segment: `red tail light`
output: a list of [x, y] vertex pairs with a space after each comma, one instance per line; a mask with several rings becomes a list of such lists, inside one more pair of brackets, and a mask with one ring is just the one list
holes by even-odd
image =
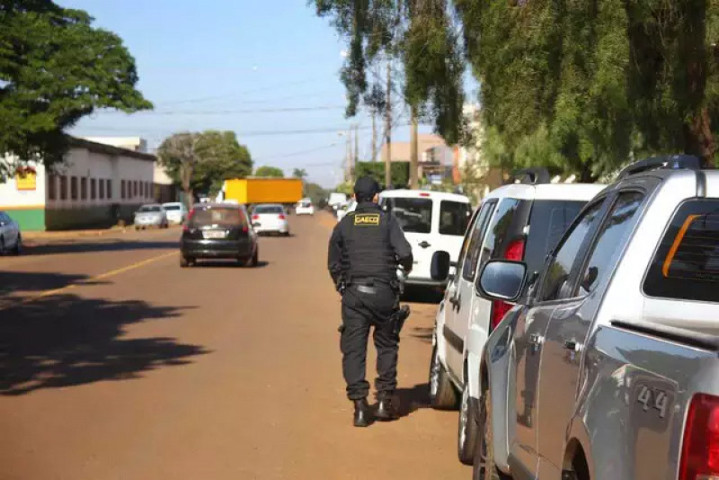
[[[508, 311], [512, 309], [514, 305], [501, 301], [493, 301], [492, 305], [491, 320], [491, 329], [493, 330], [502, 320]], [[524, 256], [525, 246], [525, 240], [522, 238], [513, 241], [507, 246], [504, 257], [506, 260], [517, 261], [522, 261]]]
[[280, 220], [285, 220], [285, 218], [286, 218], [284, 214], [280, 214], [279, 217]]
[[243, 233], [247, 233], [249, 232], [249, 228], [247, 224], [243, 224], [242, 227], [242, 231]]
[[195, 213], [195, 208], [191, 209], [186, 218], [185, 222], [183, 226], [183, 231], [188, 232], [189, 230], [189, 225]]
[[697, 394], [692, 399], [688, 412], [684, 434], [680, 467], [679, 480], [707, 480], [719, 478], [719, 397], [705, 394]]
[[259, 215], [255, 214], [256, 215], [252, 215], [252, 220], [258, 220], [260, 219]]

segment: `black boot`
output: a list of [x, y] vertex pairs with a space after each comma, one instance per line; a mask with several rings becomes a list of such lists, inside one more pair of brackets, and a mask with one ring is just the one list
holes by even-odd
[[396, 420], [399, 416], [393, 403], [391, 396], [387, 396], [380, 398], [376, 414], [376, 418], [381, 421], [389, 421]]
[[371, 412], [368, 403], [366, 399], [362, 399], [360, 400], [354, 400], [355, 409], [354, 414], [354, 427], [368, 427], [372, 423]]

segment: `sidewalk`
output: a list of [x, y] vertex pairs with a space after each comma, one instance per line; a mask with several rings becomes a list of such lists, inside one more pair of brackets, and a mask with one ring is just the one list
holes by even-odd
[[[23, 240], [32, 243], [36, 242], [72, 240], [82, 238], [95, 238], [109, 236], [114, 236], [128, 234], [135, 231], [133, 224], [124, 227], [114, 226], [109, 228], [81, 230], [53, 231], [36, 231], [22, 232]], [[170, 225], [171, 230], [179, 227], [176, 225]]]

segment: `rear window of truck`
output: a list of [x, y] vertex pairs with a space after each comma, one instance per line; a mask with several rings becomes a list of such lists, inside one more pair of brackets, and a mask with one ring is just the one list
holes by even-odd
[[191, 218], [190, 226], [196, 228], [210, 226], [232, 226], [243, 225], [246, 223], [244, 215], [240, 209], [236, 208], [197, 208]]
[[581, 201], [549, 200], [537, 200], [533, 203], [529, 223], [530, 227], [526, 246], [525, 259], [530, 273], [541, 269], [548, 254], [556, 247], [562, 236], [587, 202]]
[[644, 291], [649, 296], [715, 302], [719, 301], [719, 199], [694, 199], [685, 202], [678, 208], [665, 234], [651, 263], [643, 285]]
[[466, 203], [450, 201], [441, 201], [440, 206], [440, 216], [439, 233], [445, 235], [464, 236], [471, 217], [472, 211], [471, 206]]
[[403, 231], [414, 233], [422, 233], [426, 234], [431, 232], [432, 218], [432, 209], [433, 203], [431, 199], [419, 198], [412, 198], [390, 197], [385, 202], [390, 206], [392, 214], [397, 218]]

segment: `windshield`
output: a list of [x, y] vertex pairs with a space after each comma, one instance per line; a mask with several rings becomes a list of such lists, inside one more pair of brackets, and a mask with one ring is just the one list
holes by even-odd
[[160, 212], [162, 207], [158, 206], [143, 206], [138, 210], [140, 213], [153, 212]]
[[181, 210], [181, 207], [178, 205], [163, 205], [164, 209], [168, 211], [176, 211]]
[[232, 226], [244, 224], [242, 212], [237, 208], [204, 208], [202, 209], [196, 209], [190, 221], [190, 226], [195, 227], [199, 227], [217, 225], [225, 225]]
[[269, 205], [260, 205], [254, 209], [253, 213], [258, 214], [280, 214], [284, 213], [283, 207], [279, 206]]
[[384, 203], [389, 204], [392, 213], [397, 219], [404, 232], [417, 233], [430, 233], [432, 222], [432, 207], [433, 203], [431, 199], [419, 198], [387, 198]]

